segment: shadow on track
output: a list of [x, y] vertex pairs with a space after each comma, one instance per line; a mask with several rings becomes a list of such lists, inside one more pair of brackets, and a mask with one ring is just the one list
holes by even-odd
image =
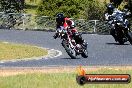
[[[118, 43], [117, 43], [105, 43], [108, 45], [122, 45]], [[121, 44], [123, 45], [129, 45], [131, 44]]]
[[[74, 60], [73, 58], [60, 58], [63, 59], [70, 59]], [[77, 59], [82, 59], [80, 58], [76, 58], [75, 61]]]

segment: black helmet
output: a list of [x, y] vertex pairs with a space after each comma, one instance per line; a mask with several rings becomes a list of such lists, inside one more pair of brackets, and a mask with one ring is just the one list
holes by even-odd
[[56, 17], [56, 22], [58, 23], [60, 23], [64, 22], [64, 18], [65, 18], [63, 13], [58, 13]]
[[112, 14], [115, 8], [113, 4], [112, 5], [111, 3], [107, 5], [107, 9], [109, 14]]

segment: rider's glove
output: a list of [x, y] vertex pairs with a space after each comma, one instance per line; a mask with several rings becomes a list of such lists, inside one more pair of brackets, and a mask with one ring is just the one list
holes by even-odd
[[59, 35], [64, 29], [63, 25], [62, 27], [61, 25], [60, 27], [56, 29], [56, 32], [54, 36], [53, 35], [54, 39], [55, 39], [59, 37], [61, 35]]
[[109, 16], [108, 19], [109, 21], [113, 20], [114, 17], [113, 16]]
[[55, 40], [58, 36], [58, 33], [57, 30], [53, 37]]
[[55, 39], [59, 36], [56, 34], [52, 37]]

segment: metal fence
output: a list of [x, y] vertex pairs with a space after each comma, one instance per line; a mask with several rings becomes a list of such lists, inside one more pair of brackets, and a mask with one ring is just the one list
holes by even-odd
[[[27, 14], [23, 14], [9, 13], [8, 14], [6, 13], [0, 12], [0, 29], [11, 29], [26, 30], [35, 30], [50, 31], [55, 31], [55, 25], [56, 27], [55, 18], [46, 16], [40, 16]], [[108, 34], [109, 32], [110, 26], [105, 22], [97, 20], [91, 20], [87, 21], [89, 20], [79, 19], [71, 19], [75, 21], [76, 26], [80, 32], [94, 33], [103, 34]]]

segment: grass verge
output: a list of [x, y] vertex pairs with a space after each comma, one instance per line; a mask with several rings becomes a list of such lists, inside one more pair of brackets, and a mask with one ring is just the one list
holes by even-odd
[[15, 44], [3, 42], [0, 42], [0, 60], [6, 60], [19, 59], [28, 58], [35, 57], [44, 56], [48, 54], [47, 50], [46, 49], [42, 49], [32, 46], [29, 45]]
[[[14, 76], [10, 76], [0, 77], [0, 88], [131, 88], [132, 84], [132, 83], [126, 84], [86, 84], [83, 86], [78, 85], [76, 82], [76, 72], [72, 72], [68, 73], [70, 72], [60, 73], [49, 73], [35, 72], [35, 73], [19, 74]], [[120, 70], [122, 69], [117, 70], [111, 69], [106, 69], [104, 68], [99, 70], [93, 71], [89, 71], [86, 73], [91, 74], [128, 74], [132, 75], [132, 71], [130, 69], [126, 70], [127, 69]]]

